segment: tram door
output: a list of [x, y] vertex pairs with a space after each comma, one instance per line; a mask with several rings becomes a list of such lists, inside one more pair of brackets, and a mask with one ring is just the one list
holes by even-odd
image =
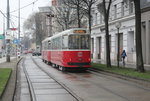
[[94, 38], [91, 38], [91, 58], [93, 58], [94, 48]]

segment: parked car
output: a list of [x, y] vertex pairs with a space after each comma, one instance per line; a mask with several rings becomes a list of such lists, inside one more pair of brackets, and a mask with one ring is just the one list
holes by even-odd
[[42, 54], [39, 52], [34, 51], [33, 53], [32, 51], [32, 56], [40, 56]]
[[26, 54], [29, 52], [26, 50], [24, 50], [23, 53]]

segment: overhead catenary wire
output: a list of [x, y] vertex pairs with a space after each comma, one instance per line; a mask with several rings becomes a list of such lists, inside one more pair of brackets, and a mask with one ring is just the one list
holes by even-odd
[[0, 13], [6, 18], [8, 17], [0, 10]]
[[[10, 14], [12, 16], [16, 18], [19, 18], [18, 16]], [[27, 18], [20, 17], [21, 19], [25, 19]]]
[[[11, 25], [14, 29], [16, 25], [15, 25], [14, 21], [11, 20], [13, 19], [8, 19], [11, 21]], [[0, 13], [6, 18], [8, 17], [0, 10]], [[16, 16], [15, 16], [15, 17], [19, 18]], [[15, 15], [10, 15], [13, 16]], [[24, 19], [26, 18], [21, 18]]]
[[[11, 25], [14, 29], [15, 27], [13, 26], [15, 26], [14, 22], [10, 19], [9, 20], [11, 21]], [[8, 17], [0, 10], [0, 13], [6, 18]]]
[[[37, 0], [33, 2], [20, 8], [21, 9], [20, 10], [29, 6], [34, 4], [38, 1], [40, 0]], [[19, 9], [17, 9], [12, 11], [9, 13], [17, 12]]]
[[32, 13], [34, 9], [34, 4], [33, 2]]

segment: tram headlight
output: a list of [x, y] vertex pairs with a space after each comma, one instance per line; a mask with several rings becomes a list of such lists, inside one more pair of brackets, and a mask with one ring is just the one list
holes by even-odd
[[89, 61], [91, 61], [90, 57], [88, 60]]

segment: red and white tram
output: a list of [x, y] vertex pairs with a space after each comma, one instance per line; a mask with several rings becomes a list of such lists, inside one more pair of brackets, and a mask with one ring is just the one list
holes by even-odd
[[65, 68], [77, 68], [86, 69], [90, 67], [90, 61], [91, 63], [90, 54], [90, 35], [88, 34], [86, 29], [80, 28], [74, 28], [76, 29], [72, 29], [64, 31], [46, 39], [42, 41], [42, 58], [45, 63], [52, 64], [54, 66], [59, 67], [59, 69], [63, 71], [67, 69]]

